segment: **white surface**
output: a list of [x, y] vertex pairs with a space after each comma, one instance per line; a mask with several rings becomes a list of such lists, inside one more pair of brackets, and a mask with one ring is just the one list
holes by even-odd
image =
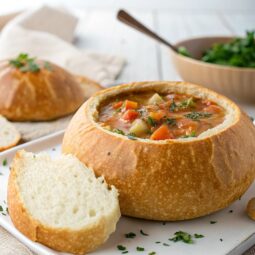
[[[8, 1], [0, 0], [0, 14], [10, 11], [15, 11], [46, 3], [53, 5], [63, 5], [76, 12], [80, 19], [80, 22], [76, 31], [77, 37], [74, 43], [80, 48], [97, 50], [95, 51], [119, 55], [123, 56], [127, 61], [126, 67], [118, 78], [119, 82], [125, 82], [147, 80], [180, 80], [179, 76], [176, 72], [171, 61], [168, 50], [152, 40], [124, 25], [116, 20], [116, 13], [119, 8], [124, 8], [152, 29], [174, 43], [183, 39], [196, 36], [217, 35], [244, 35], [245, 31], [255, 29], [255, 0], [196, 0], [192, 1], [188, 0], [87, 0], [74, 0], [70, 1], [66, 0], [10, 0]], [[243, 109], [255, 117], [255, 103], [247, 105], [242, 104]]]
[[[170, 254], [179, 255], [224, 255], [252, 234], [255, 230], [255, 222], [249, 219], [245, 213], [245, 207], [248, 201], [255, 193], [255, 183], [249, 190], [240, 200], [238, 200], [229, 207], [217, 213], [197, 219], [188, 221], [166, 223], [141, 220], [126, 217], [122, 217], [117, 226], [117, 230], [103, 246], [98, 250], [90, 254], [101, 255], [116, 255], [121, 253], [116, 247], [120, 244], [128, 248], [129, 254], [147, 254], [152, 251], [154, 251], [161, 255], [166, 255]], [[34, 141], [2, 153], [0, 157], [0, 172], [4, 175], [0, 175], [0, 204], [6, 209], [6, 202], [7, 181], [9, 173], [9, 169], [10, 163], [15, 153], [19, 149], [24, 149], [35, 152], [44, 151], [48, 151], [53, 157], [60, 153], [61, 146], [60, 145], [63, 133], [60, 132], [54, 135]], [[47, 255], [52, 254], [60, 254], [44, 246], [29, 240], [14, 228], [8, 215], [3, 217], [0, 213], [0, 224], [31, 249], [39, 254]], [[203, 234], [205, 237], [201, 239], [195, 239], [195, 244], [175, 243], [171, 242], [167, 239], [172, 237], [175, 232], [180, 230], [195, 234], [193, 233]], [[124, 233], [134, 232], [137, 236], [133, 239], [129, 239], [125, 238]], [[146, 249], [144, 252], [136, 252], [137, 245]], [[3, 167], [2, 163], [4, 159], [7, 159], [8, 165]], [[144, 232], [149, 234], [149, 236], [144, 236], [140, 234], [141, 228]], [[210, 224], [210, 221], [217, 221], [217, 224]], [[171, 246], [164, 246], [162, 243], [166, 243]], [[155, 241], [161, 241], [160, 244], [156, 244]], [[233, 209], [233, 214], [228, 211]], [[219, 241], [222, 237], [223, 241]]]

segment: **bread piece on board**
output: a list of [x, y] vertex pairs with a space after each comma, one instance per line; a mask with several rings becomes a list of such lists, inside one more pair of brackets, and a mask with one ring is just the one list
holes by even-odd
[[16, 228], [33, 241], [39, 242], [55, 250], [77, 254], [84, 254], [95, 249], [107, 240], [110, 234], [115, 231], [116, 224], [120, 216], [120, 212], [118, 200], [118, 192], [113, 186], [109, 187], [102, 177], [96, 178], [93, 172], [87, 168], [76, 158], [70, 155], [62, 155], [52, 160], [49, 155], [45, 153], [35, 154], [23, 151], [19, 151], [16, 155], [12, 164], [8, 187], [8, 202], [9, 214]]
[[0, 151], [3, 151], [16, 145], [17, 145], [21, 137], [20, 134], [16, 128], [7, 120], [4, 117], [0, 116]]

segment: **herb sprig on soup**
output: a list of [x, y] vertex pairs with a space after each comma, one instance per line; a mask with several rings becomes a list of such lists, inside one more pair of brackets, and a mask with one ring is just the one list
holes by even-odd
[[201, 133], [218, 125], [224, 121], [225, 113], [224, 109], [213, 101], [192, 96], [191, 95], [174, 93], [162, 94], [152, 92], [146, 92], [142, 93], [130, 94], [123, 95], [103, 103], [99, 110], [99, 122], [101, 126], [113, 132], [131, 137], [137, 137], [146, 139], [159, 140], [173, 139], [195, 137], [201, 134]]

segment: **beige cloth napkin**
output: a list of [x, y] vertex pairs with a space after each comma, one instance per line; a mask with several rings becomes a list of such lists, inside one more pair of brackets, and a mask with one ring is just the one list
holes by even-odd
[[[8, 23], [4, 28], [0, 36], [0, 59], [4, 59], [16, 56], [21, 52], [26, 52], [33, 56], [54, 62], [75, 74], [84, 75], [105, 85], [112, 83], [120, 72], [124, 65], [124, 61], [122, 57], [99, 54], [90, 50], [82, 50], [75, 47], [70, 43], [73, 41], [75, 29], [78, 19], [73, 15], [62, 9], [56, 9], [45, 6], [22, 13]], [[49, 122], [27, 123], [13, 123], [21, 133], [24, 141], [29, 141], [42, 136], [65, 128], [70, 120], [71, 116]], [[8, 233], [4, 229], [0, 227], [0, 255], [32, 255], [32, 252]]]
[[121, 57], [104, 54], [99, 54], [89, 49], [79, 50], [69, 42], [73, 41], [75, 28], [78, 20], [75, 16], [61, 9], [57, 9], [45, 6], [32, 10], [27, 11], [19, 15], [7, 24], [2, 31], [0, 38], [0, 59], [4, 59], [16, 56], [21, 52], [25, 52], [43, 59], [51, 61], [67, 69], [73, 73], [88, 76], [88, 77], [106, 85], [113, 82], [124, 66], [124, 59]]

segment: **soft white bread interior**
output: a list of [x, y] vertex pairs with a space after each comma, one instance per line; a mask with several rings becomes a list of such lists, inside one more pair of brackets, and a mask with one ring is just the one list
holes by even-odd
[[53, 159], [46, 153], [34, 154], [23, 151], [19, 151], [16, 155], [12, 164], [8, 188], [8, 204], [10, 216], [14, 224], [21, 232], [34, 241], [39, 242], [59, 251], [69, 252], [77, 254], [83, 254], [95, 249], [101, 244], [106, 241], [110, 234], [115, 230], [116, 224], [120, 216], [120, 212], [118, 200], [118, 192], [113, 186], [109, 187], [102, 177], [96, 178], [93, 172], [87, 168], [75, 157], [70, 155], [63, 155]]
[[16, 128], [8, 121], [4, 117], [0, 116], [0, 151], [3, 151], [16, 145], [19, 141], [21, 137], [20, 134]]

